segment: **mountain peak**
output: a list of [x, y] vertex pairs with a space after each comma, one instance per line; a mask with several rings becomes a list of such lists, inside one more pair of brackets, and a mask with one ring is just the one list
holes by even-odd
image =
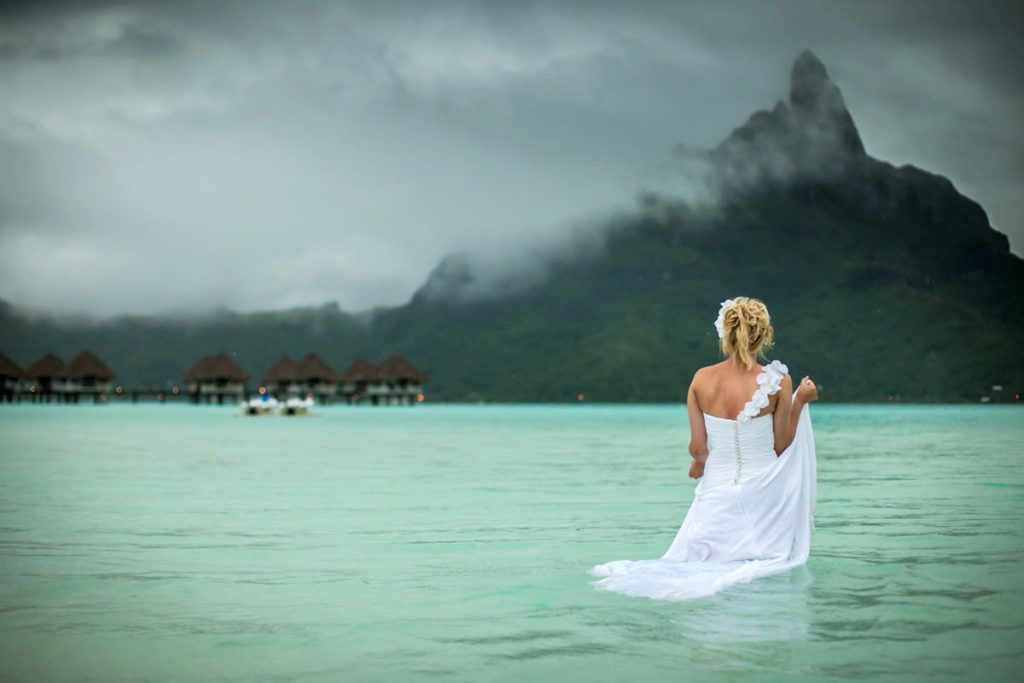
[[811, 51], [804, 51], [795, 60], [792, 70], [790, 95], [787, 101], [779, 101], [773, 109], [756, 112], [711, 153], [718, 177], [725, 187], [742, 190], [760, 186], [764, 182], [787, 181], [802, 177], [835, 178], [866, 155], [860, 136], [838, 88], [830, 79], [823, 63]]
[[795, 59], [791, 73], [791, 88], [790, 101], [797, 106], [804, 106], [815, 101], [832, 85], [823, 62], [809, 50], [805, 50]]
[[801, 116], [805, 125], [809, 124], [832, 133], [843, 150], [856, 154], [864, 154], [865, 150], [851, 115], [846, 107], [839, 89], [830, 79], [823, 63], [810, 50], [806, 50], [798, 56], [793, 65], [791, 77], [790, 103], [794, 112]]

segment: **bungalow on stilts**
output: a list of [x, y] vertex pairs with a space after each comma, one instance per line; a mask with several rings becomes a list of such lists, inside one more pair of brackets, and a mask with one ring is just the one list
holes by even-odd
[[190, 401], [194, 403], [202, 402], [223, 404], [226, 400], [230, 402], [242, 402], [246, 392], [245, 386], [248, 376], [231, 357], [222, 352], [214, 356], [208, 356], [202, 359], [185, 374], [185, 380]]
[[321, 359], [313, 353], [309, 353], [298, 364], [296, 373], [302, 395], [311, 397], [321, 404], [330, 404], [336, 396], [339, 378], [336, 372]]
[[399, 355], [391, 355], [379, 364], [378, 370], [386, 386], [385, 403], [393, 405], [409, 405], [423, 400], [423, 390], [422, 386], [428, 378]]
[[278, 400], [282, 401], [299, 396], [300, 388], [298, 381], [298, 365], [288, 357], [284, 356], [274, 363], [262, 376], [261, 380], [265, 390]]
[[23, 374], [22, 369], [8, 357], [0, 352], [0, 402], [6, 402], [10, 403], [14, 401], [19, 388], [20, 381]]
[[352, 363], [346, 371], [340, 375], [341, 385], [341, 393], [348, 404], [358, 404], [362, 402], [368, 402], [377, 405], [384, 388], [384, 384], [376, 367], [363, 357]]
[[81, 395], [91, 395], [94, 402], [104, 401], [110, 393], [112, 380], [117, 376], [108, 366], [90, 351], [84, 349], [67, 365], [68, 377], [65, 388], [66, 394], [65, 401], [78, 403]]
[[385, 359], [378, 367], [363, 358], [356, 361], [341, 375], [341, 393], [350, 404], [369, 403], [373, 405], [410, 405], [422, 400], [423, 385], [427, 380], [427, 376], [415, 368], [401, 356], [393, 355]]
[[59, 402], [65, 398], [68, 375], [68, 368], [61, 359], [52, 353], [47, 353], [25, 370], [22, 376], [33, 402], [50, 402], [55, 399]]

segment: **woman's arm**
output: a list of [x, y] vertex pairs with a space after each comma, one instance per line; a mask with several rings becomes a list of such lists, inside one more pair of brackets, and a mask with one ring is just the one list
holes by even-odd
[[697, 382], [696, 373], [688, 391], [687, 400], [687, 408], [690, 426], [691, 436], [689, 451], [694, 460], [690, 468], [689, 477], [697, 479], [703, 476], [705, 462], [708, 456], [707, 436], [703, 413], [700, 408], [697, 400], [695, 386]]
[[792, 440], [792, 435], [790, 431], [790, 420], [792, 409], [792, 381], [788, 373], [782, 379], [780, 388], [776, 394], [778, 398], [773, 415], [774, 447], [777, 456], [782, 453]]
[[777, 450], [777, 455], [781, 455], [781, 452], [791, 444], [794, 439], [802, 408], [808, 403], [818, 400], [816, 386], [812, 380], [806, 375], [801, 381], [795, 396], [793, 397], [791, 413], [789, 422], [788, 437], [784, 447], [780, 450]]

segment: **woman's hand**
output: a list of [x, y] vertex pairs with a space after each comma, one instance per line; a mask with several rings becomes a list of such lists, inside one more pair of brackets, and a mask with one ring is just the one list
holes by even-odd
[[704, 467], [705, 465], [703, 461], [694, 460], [691, 465], [689, 472], [689, 477], [694, 479], [698, 479], [702, 477], [704, 472]]
[[818, 400], [817, 388], [814, 382], [806, 375], [801, 381], [797, 391], [797, 400], [804, 404], [810, 403]]

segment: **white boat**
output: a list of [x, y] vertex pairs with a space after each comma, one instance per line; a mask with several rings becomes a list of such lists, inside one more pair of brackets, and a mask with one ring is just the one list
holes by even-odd
[[253, 397], [247, 401], [243, 401], [240, 405], [243, 415], [261, 416], [272, 415], [281, 404], [277, 399], [268, 394], [261, 394]]
[[315, 401], [310, 397], [302, 399], [296, 398], [289, 398], [280, 408], [281, 415], [290, 416], [309, 415], [309, 409], [313, 407]]

